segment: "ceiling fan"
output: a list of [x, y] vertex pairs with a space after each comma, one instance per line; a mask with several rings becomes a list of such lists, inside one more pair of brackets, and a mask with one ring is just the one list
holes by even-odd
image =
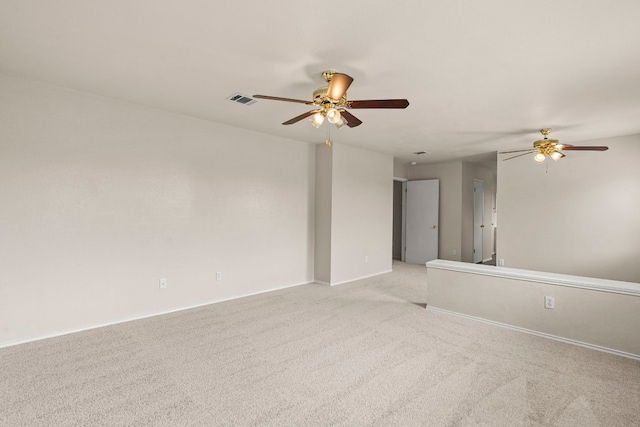
[[503, 151], [498, 154], [504, 154], [525, 152], [502, 160], [504, 161], [509, 160], [519, 157], [535, 153], [534, 158], [538, 163], [543, 163], [548, 155], [550, 157], [555, 161], [556, 161], [566, 156], [560, 151], [568, 151], [572, 150], [579, 151], [604, 151], [608, 150], [608, 146], [575, 146], [568, 144], [559, 144], [558, 139], [549, 139], [547, 135], [551, 132], [551, 128], [545, 128], [540, 130], [540, 131], [544, 138], [540, 140], [536, 140], [533, 144], [533, 149], [528, 149], [507, 151]]
[[317, 128], [326, 120], [339, 128], [344, 126], [353, 127], [359, 126], [362, 122], [346, 109], [369, 109], [373, 108], [404, 109], [410, 104], [407, 99], [360, 100], [348, 101], [345, 93], [353, 81], [353, 77], [331, 70], [323, 71], [322, 76], [328, 85], [320, 88], [313, 92], [313, 101], [308, 101], [263, 95], [253, 95], [254, 98], [298, 103], [316, 106], [312, 109], [281, 124], [290, 125], [308, 117], [313, 125]]

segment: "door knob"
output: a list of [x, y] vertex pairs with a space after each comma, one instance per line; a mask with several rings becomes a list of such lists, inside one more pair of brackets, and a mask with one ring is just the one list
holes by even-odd
[[436, 229], [437, 227], [437, 225], [433, 225], [433, 227], [431, 228]]
[[482, 228], [484, 228], [484, 225], [479, 226]]

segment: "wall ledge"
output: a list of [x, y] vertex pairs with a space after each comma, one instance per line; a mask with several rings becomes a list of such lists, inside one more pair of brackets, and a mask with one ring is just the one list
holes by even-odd
[[443, 260], [433, 260], [426, 263], [427, 268], [446, 270], [504, 278], [513, 279], [569, 287], [636, 296], [640, 296], [640, 283], [628, 282], [553, 273], [494, 266]]

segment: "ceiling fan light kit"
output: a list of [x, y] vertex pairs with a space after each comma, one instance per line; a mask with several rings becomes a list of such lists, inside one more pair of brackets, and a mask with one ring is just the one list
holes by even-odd
[[548, 139], [548, 135], [551, 131], [551, 128], [545, 128], [540, 130], [545, 139], [534, 141], [534, 148], [537, 152], [534, 158], [538, 163], [543, 163], [548, 155], [550, 157], [555, 161], [556, 161], [566, 156], [556, 149], [562, 149], [563, 145], [558, 145], [559, 140], [555, 139]]
[[500, 154], [517, 153], [524, 153], [502, 160], [505, 161], [530, 154], [534, 154], [534, 160], [539, 163], [544, 163], [547, 156], [557, 161], [567, 155], [558, 150], [566, 151], [574, 150], [577, 151], [605, 151], [609, 148], [605, 146], [575, 146], [568, 144], [559, 144], [558, 139], [549, 139], [547, 135], [551, 132], [551, 128], [543, 128], [540, 131], [544, 138], [540, 140], [535, 141], [532, 149], [506, 151], [500, 152]]
[[325, 118], [339, 129], [345, 126], [352, 127], [358, 126], [363, 122], [346, 110], [351, 109], [364, 109], [381, 108], [404, 109], [410, 104], [407, 99], [368, 100], [348, 101], [346, 95], [347, 90], [353, 81], [353, 77], [331, 70], [326, 70], [321, 74], [328, 85], [315, 90], [312, 95], [313, 101], [308, 101], [263, 95], [253, 95], [254, 98], [315, 105], [317, 109], [309, 111], [284, 122], [283, 126], [293, 124], [309, 116], [312, 125], [318, 128], [323, 124]]

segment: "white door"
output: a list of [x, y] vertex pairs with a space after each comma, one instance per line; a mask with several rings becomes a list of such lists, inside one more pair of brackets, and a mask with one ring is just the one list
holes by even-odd
[[438, 258], [439, 196], [439, 179], [430, 180], [412, 181], [407, 182], [406, 213], [406, 236], [405, 240], [406, 248], [405, 258], [407, 263], [422, 264], [428, 261]]
[[483, 242], [484, 220], [484, 198], [483, 181], [478, 179], [474, 179], [473, 184], [473, 203], [474, 211], [473, 244], [473, 263], [478, 263], [483, 261]]

